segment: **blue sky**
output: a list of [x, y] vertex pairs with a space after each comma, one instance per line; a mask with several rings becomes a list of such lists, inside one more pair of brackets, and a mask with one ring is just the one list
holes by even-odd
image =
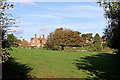
[[63, 27], [64, 28], [68, 28], [72, 30], [76, 31], [76, 30], [81, 32], [82, 34], [85, 33], [89, 32], [93, 33], [93, 37], [95, 34], [95, 33], [99, 33], [101, 36], [103, 33], [104, 29], [106, 25], [106, 21], [104, 17], [104, 11], [101, 6], [100, 8], [95, 2], [11, 2], [14, 4], [14, 8], [6, 11], [9, 13], [13, 15], [13, 17], [20, 17], [16, 20], [21, 22], [16, 25], [20, 26], [16, 28], [14, 27], [13, 26], [12, 31], [17, 31], [13, 34], [18, 37], [22, 36], [22, 37], [30, 42], [31, 37], [34, 37], [35, 32], [37, 35], [37, 37], [44, 34], [46, 38], [49, 33], [54, 31], [57, 28]]

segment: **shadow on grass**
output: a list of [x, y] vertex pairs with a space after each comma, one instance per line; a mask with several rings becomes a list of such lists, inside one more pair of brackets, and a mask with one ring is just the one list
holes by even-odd
[[2, 64], [2, 80], [25, 80], [32, 79], [32, 78], [28, 73], [33, 69], [31, 68], [25, 64], [21, 64], [17, 62], [16, 62], [14, 58], [10, 58], [9, 60]]
[[100, 79], [104, 80], [109, 79], [116, 80], [120, 79], [120, 56], [118, 55], [106, 53], [99, 53], [99, 55], [88, 56], [76, 59], [75, 58], [75, 63], [74, 63], [76, 66], [78, 70], [82, 70], [81, 69], [85, 71], [88, 75], [88, 79]]

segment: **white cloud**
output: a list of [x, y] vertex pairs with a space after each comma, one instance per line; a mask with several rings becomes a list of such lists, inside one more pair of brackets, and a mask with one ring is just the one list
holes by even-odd
[[[18, 2], [20, 1], [16, 2], [18, 1], [17, 0], [12, 2], [11, 0], [10, 3], [11, 1], [14, 6], [17, 2], [17, 4], [17, 6], [19, 2], [20, 5], [21, 6], [23, 7], [28, 6], [38, 6], [35, 2], [31, 2], [27, 1], [26, 2], [22, 1]], [[17, 7], [15, 5], [15, 7], [13, 9]]]
[[26, 14], [22, 15], [22, 17], [34, 18], [34, 19], [38, 18], [42, 18], [55, 19], [60, 20], [61, 18], [62, 17], [52, 14]]
[[41, 35], [46, 34], [49, 28], [49, 27], [44, 26], [40, 26], [38, 30], [39, 30], [39, 35]]
[[44, 8], [52, 11], [49, 12], [48, 10], [44, 15], [44, 13], [40, 13], [39, 15], [39, 13], [25, 14], [21, 15], [21, 17], [28, 18], [33, 20], [36, 19], [34, 20], [38, 19], [37, 20], [49, 19], [53, 19], [60, 22], [61, 21], [64, 19], [71, 18], [75, 18], [79, 19], [77, 18], [81, 19], [79, 18], [87, 19], [91, 19], [104, 18], [102, 17], [104, 13], [104, 10], [102, 8], [90, 5], [73, 5], [64, 7], [59, 7], [53, 8], [55, 7]]
[[18, 35], [22, 33], [23, 32], [23, 28], [19, 27], [11, 27], [9, 28], [8, 29], [8, 34], [14, 33]]
[[21, 5], [28, 5], [37, 6], [34, 2], [20, 2]]
[[45, 31], [46, 31], [47, 27], [46, 29], [46, 26], [40, 26], [40, 29], [38, 30]]
[[98, 7], [90, 5], [72, 5], [70, 6], [63, 7], [57, 8], [59, 7], [53, 8], [45, 8], [52, 11], [54, 11], [53, 14], [58, 16], [61, 17], [66, 17], [79, 18], [93, 18], [97, 17], [95, 18], [103, 16], [104, 10], [100, 7]]
[[85, 11], [86, 12], [74, 12], [70, 14], [65, 13], [67, 14], [60, 14], [65, 17], [78, 18], [95, 18], [100, 17], [102, 16], [98, 13], [97, 15], [97, 13]]
[[21, 20], [21, 23], [19, 23], [23, 26], [34, 26], [38, 25], [38, 26], [42, 24], [46, 24], [47, 23], [39, 22], [30, 22]]
[[100, 11], [100, 9], [102, 8], [91, 5], [70, 5], [72, 6], [68, 6], [64, 8], [60, 8], [63, 10], [67, 10], [72, 11], [70, 10], [75, 11], [73, 10], [77, 11], [75, 10], [82, 11], [87, 11], [85, 10], [90, 11]]

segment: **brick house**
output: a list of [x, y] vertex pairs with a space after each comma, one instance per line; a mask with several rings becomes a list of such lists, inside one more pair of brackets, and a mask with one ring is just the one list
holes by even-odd
[[41, 39], [41, 35], [38, 39], [36, 34], [35, 33], [35, 38], [31, 38], [30, 46], [38, 47], [42, 46], [40, 45], [47, 42], [47, 41], [44, 36], [44, 34], [42, 38]]
[[22, 41], [18, 39], [18, 43], [20, 48], [24, 48], [30, 46], [30, 42], [29, 44], [28, 41], [24, 39], [22, 39]]
[[19, 38], [18, 41], [19, 46], [17, 47], [23, 48], [22, 42]]

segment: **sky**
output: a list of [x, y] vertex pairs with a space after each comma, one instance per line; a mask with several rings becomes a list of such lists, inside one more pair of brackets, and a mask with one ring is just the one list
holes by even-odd
[[[47, 37], [49, 33], [54, 31], [56, 28], [60, 28], [61, 27], [70, 29], [74, 31], [80, 31], [82, 34], [87, 33], [93, 33], [93, 37], [96, 33], [99, 33], [101, 37], [102, 35], [106, 25], [106, 21], [104, 17], [104, 12], [103, 8], [98, 6], [95, 2], [9, 2], [12, 3], [14, 6], [14, 8], [6, 11], [6, 13], [11, 14], [12, 14], [14, 18], [17, 18], [16, 21], [21, 23], [17, 23], [16, 25], [20, 26], [18, 27], [14, 27], [10, 29], [13, 31], [17, 31], [13, 33], [17, 38], [22, 39], [26, 39], [29, 43], [31, 39], [32, 36], [33, 38], [36, 33], [38, 38], [41, 34], [41, 37], [44, 33], [45, 37]], [[22, 38], [18, 38], [21, 37], [22, 35]]]

